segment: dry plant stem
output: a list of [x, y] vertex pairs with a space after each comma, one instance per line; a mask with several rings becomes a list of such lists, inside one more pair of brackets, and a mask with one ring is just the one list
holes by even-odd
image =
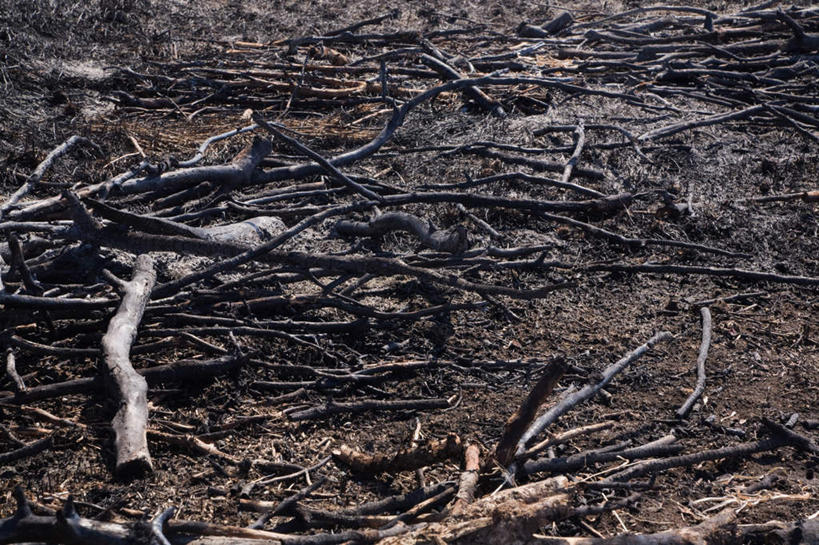
[[535, 419], [538, 410], [551, 393], [557, 383], [566, 371], [568, 365], [563, 358], [556, 358], [549, 365], [516, 412], [508, 418], [504, 428], [504, 432], [494, 452], [494, 456], [497, 463], [504, 467], [508, 466], [513, 460], [518, 443], [523, 435]]
[[784, 202], [796, 200], [802, 200], [805, 202], [819, 202], [819, 190], [811, 190], [802, 192], [777, 195], [773, 195], [743, 199], [739, 202], [754, 202], [758, 203], [777, 202]]
[[45, 159], [38, 165], [33, 173], [28, 178], [25, 183], [12, 194], [7, 201], [0, 205], [0, 221], [6, 215], [8, 211], [18, 203], [18, 201], [30, 192], [42, 178], [48, 169], [53, 165], [54, 161], [69, 151], [74, 146], [81, 143], [96, 146], [85, 138], [74, 135], [49, 153]]
[[748, 257], [748, 254], [728, 251], [723, 249], [695, 243], [665, 239], [630, 238], [573, 218], [545, 212], [539, 212], [535, 215], [542, 219], [570, 225], [578, 228], [589, 234], [629, 248], [637, 248], [648, 246], [674, 247], [710, 253], [732, 257]]
[[733, 295], [713, 298], [697, 301], [693, 303], [693, 306], [698, 307], [707, 307], [721, 302], [730, 303], [738, 301], [743, 301], [754, 298], [767, 296], [769, 292], [763, 291], [751, 292], [741, 293]]
[[112, 397], [118, 407], [112, 423], [115, 435], [116, 464], [115, 471], [116, 478], [126, 478], [151, 472], [153, 468], [147, 444], [146, 431], [148, 417], [147, 396], [147, 383], [144, 377], [136, 372], [130, 362], [129, 355], [145, 308], [156, 280], [152, 257], [143, 254], [137, 257], [132, 278], [129, 282], [122, 282], [120, 287], [124, 293], [121, 305], [109, 324], [108, 329], [102, 340], [107, 382]]
[[40, 408], [34, 407], [12, 405], [6, 404], [2, 404], [1, 406], [33, 418], [40, 421], [60, 427], [76, 428], [83, 429], [87, 428], [86, 424], [79, 423], [69, 419], [61, 418]]
[[702, 339], [700, 348], [696, 363], [697, 375], [697, 380], [695, 388], [693, 392], [676, 412], [678, 418], [685, 418], [704, 391], [706, 378], [705, 369], [705, 363], [708, 353], [711, 341], [711, 329], [712, 325], [710, 310], [706, 307], [700, 308], [702, 319]]
[[593, 198], [602, 198], [607, 196], [598, 191], [572, 183], [564, 183], [558, 180], [533, 175], [517, 171], [512, 172], [492, 175], [483, 178], [469, 179], [463, 182], [448, 184], [431, 184], [420, 187], [431, 189], [441, 190], [462, 189], [468, 189], [497, 182], [516, 180], [526, 181], [538, 185], [557, 187], [570, 190], [580, 194]]
[[147, 430], [147, 436], [154, 440], [159, 440], [166, 443], [184, 447], [192, 452], [217, 458], [232, 465], [239, 465], [242, 460], [224, 453], [214, 446], [193, 435], [176, 435], [155, 430]]
[[394, 454], [367, 454], [356, 450], [344, 444], [338, 449], [333, 451], [333, 456], [336, 462], [347, 465], [355, 471], [376, 474], [384, 472], [390, 472], [412, 470], [430, 465], [444, 460], [461, 457], [463, 450], [460, 438], [454, 434], [450, 434], [444, 440], [432, 441], [422, 445], [409, 447]]
[[519, 456], [525, 452], [527, 444], [535, 437], [573, 407], [591, 398], [611, 381], [615, 376], [629, 365], [641, 357], [658, 343], [668, 340], [672, 337], [670, 332], [664, 331], [655, 335], [644, 344], [635, 349], [623, 358], [605, 369], [602, 373], [602, 380], [595, 384], [591, 384], [566, 397], [560, 402], [534, 421], [527, 431], [523, 434], [517, 444], [515, 455]]

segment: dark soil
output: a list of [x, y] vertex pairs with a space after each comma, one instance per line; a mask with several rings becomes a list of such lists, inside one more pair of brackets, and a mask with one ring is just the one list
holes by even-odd
[[[267, 402], [277, 394], [254, 389], [254, 380], [303, 380], [254, 365], [202, 385], [171, 384], [150, 394], [152, 428], [178, 433], [180, 423], [199, 434], [242, 416], [270, 414], [268, 422], [246, 426], [214, 443], [221, 451], [243, 459], [267, 459], [311, 466], [344, 443], [365, 451], [391, 452], [409, 444], [418, 418], [424, 438], [442, 438], [453, 432], [490, 450], [501, 436], [504, 425], [553, 355], [564, 355], [572, 368], [559, 387], [581, 386], [660, 329], [675, 335], [617, 377], [606, 392], [565, 415], [551, 431], [561, 431], [611, 418], [617, 422], [609, 432], [573, 441], [554, 453], [561, 456], [631, 438], [639, 445], [674, 431], [688, 453], [763, 437], [762, 417], [783, 423], [797, 412], [796, 430], [818, 440], [817, 432], [799, 424], [819, 419], [819, 299], [816, 288], [700, 276], [588, 273], [555, 269], [492, 273], [494, 283], [525, 286], [572, 280], [579, 286], [535, 301], [502, 300], [501, 304], [368, 331], [365, 335], [321, 339], [322, 351], [283, 340], [239, 339], [267, 363], [337, 366], [436, 358], [459, 365], [438, 365], [377, 387], [348, 391], [346, 400], [386, 395], [397, 398], [440, 397], [457, 399], [453, 409], [423, 412], [346, 415], [304, 424], [290, 423], [279, 411], [298, 404], [318, 405], [332, 396], [319, 392], [282, 404]], [[98, 183], [139, 163], [132, 138], [153, 162], [190, 158], [205, 138], [246, 124], [239, 104], [189, 117], [190, 111], [133, 109], [116, 104], [116, 90], [146, 97], [164, 91], [115, 68], [160, 76], [188, 63], [219, 67], [264, 57], [231, 53], [239, 41], [266, 44], [295, 36], [320, 34], [384, 12], [377, 4], [357, 1], [278, 2], [204, 0], [196, 3], [116, 0], [65, 3], [0, 0], [0, 189], [7, 195], [20, 185], [49, 151], [75, 133], [92, 139], [102, 150], [78, 149], [57, 162], [32, 197], [56, 194], [65, 185]], [[658, 218], [656, 197], [639, 200], [611, 217], [585, 219], [623, 235], [691, 241], [749, 255], [736, 258], [649, 246], [630, 250], [513, 211], [479, 210], [474, 213], [505, 234], [504, 246], [547, 245], [546, 258], [569, 262], [679, 262], [819, 277], [819, 216], [816, 202], [744, 203], [739, 199], [817, 189], [819, 154], [817, 143], [789, 127], [733, 123], [689, 131], [644, 149], [650, 163], [629, 148], [584, 150], [580, 164], [613, 173], [593, 187], [604, 194], [664, 190], [693, 205], [694, 215]], [[13, 513], [12, 485], [22, 484], [37, 503], [55, 509], [71, 494], [85, 516], [127, 521], [174, 504], [178, 518], [245, 526], [259, 515], [237, 510], [240, 485], [263, 475], [256, 471], [221, 470], [205, 457], [161, 442], [151, 442], [155, 473], [127, 483], [112, 480], [111, 408], [102, 396], [71, 396], [36, 404], [51, 413], [92, 426], [83, 431], [62, 430], [53, 450], [0, 468], [0, 516]], [[466, 144], [481, 140], [543, 147], [572, 145], [569, 132], [534, 138], [531, 131], [552, 124], [629, 122], [635, 134], [673, 121], [616, 100], [530, 93], [549, 107], [534, 113], [505, 100], [510, 116], [498, 120], [464, 104], [459, 94], [442, 97], [412, 113], [386, 150], [347, 171], [408, 189], [428, 184], [453, 183], [519, 168], [473, 154], [389, 153], [403, 148]], [[819, 512], [817, 458], [789, 447], [746, 459], [712, 462], [662, 473], [634, 507], [585, 521], [606, 536], [628, 531], [651, 532], [698, 523], [720, 499], [735, 498], [740, 522], [800, 519]], [[475, 24], [512, 36], [519, 22], [549, 20], [559, 10], [533, 2], [422, 2], [403, 5], [400, 16], [373, 27], [379, 32], [463, 28]], [[306, 112], [297, 103], [285, 114], [274, 106], [265, 112], [301, 133], [299, 137], [326, 156], [360, 145], [380, 131], [385, 115], [352, 124], [382, 106], [362, 103]], [[360, 475], [332, 462], [316, 472], [329, 479], [306, 504], [333, 509], [411, 490], [419, 485], [415, 473]], [[676, 422], [674, 412], [693, 389], [701, 329], [698, 301], [756, 291], [746, 299], [711, 304], [714, 326], [705, 394], [687, 421]], [[20, 353], [16, 365], [31, 386], [96, 373], [97, 360]], [[390, 311], [473, 299], [404, 279], [377, 279], [367, 290], [391, 289], [392, 298], [369, 298]], [[49, 424], [4, 406], [0, 421], [24, 442], [40, 438]], [[486, 190], [502, 197], [576, 199], [552, 188], [509, 182]], [[178, 347], [131, 358], [138, 369], [203, 354], [199, 349], [181, 342]], [[354, 244], [327, 238], [330, 222], [291, 247], [303, 250], [345, 251]], [[306, 485], [304, 477], [254, 489], [252, 499], [281, 500]], [[368, 249], [404, 254], [415, 250], [415, 241], [407, 235], [362, 242]], [[215, 164], [228, 160], [252, 138], [241, 136], [213, 146], [205, 161]], [[577, 17], [592, 18], [640, 4], [589, 1], [576, 11]], [[783, 477], [770, 493], [742, 496], [735, 491], [777, 470]], [[416, 206], [445, 227], [463, 219], [453, 205]], [[427, 483], [458, 478], [458, 464], [445, 462], [424, 471]], [[84, 334], [64, 338], [65, 346], [92, 347], [104, 331], [104, 320]], [[589, 535], [575, 520], [543, 531], [563, 535]], [[32, 340], [50, 342], [44, 318], [32, 316]], [[705, 8], [730, 13], [746, 6], [741, 2], [711, 2]], [[691, 112], [715, 108], [682, 98], [674, 106]], [[89, 265], [88, 275], [75, 281], [90, 285], [100, 280], [100, 267]], [[466, 40], [448, 43], [450, 54], [474, 46]], [[589, 131], [590, 145], [616, 135]], [[511, 362], [501, 369], [473, 365], [492, 360]], [[0, 452], [16, 448], [8, 437], [0, 435]], [[575, 474], [578, 479], [606, 469], [596, 466]], [[538, 158], [563, 163], [569, 153]], [[132, 210], [145, 211], [149, 203], [133, 202]], [[340, 313], [324, 312], [323, 318], [347, 319]], [[0, 377], [0, 390], [10, 390], [10, 381]], [[208, 338], [221, 346], [230, 346], [226, 338]], [[160, 280], [168, 280], [173, 271], [160, 270]], [[489, 477], [486, 492], [501, 481]]]

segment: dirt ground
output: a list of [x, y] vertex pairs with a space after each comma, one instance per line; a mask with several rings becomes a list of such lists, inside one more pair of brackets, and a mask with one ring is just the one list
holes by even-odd
[[[149, 394], [153, 428], [178, 432], [180, 423], [199, 434], [242, 416], [270, 414], [271, 418], [214, 441], [220, 450], [242, 459], [265, 459], [312, 466], [344, 443], [364, 451], [390, 452], [409, 444], [418, 420], [424, 438], [442, 438], [450, 433], [492, 449], [506, 421], [536, 381], [542, 363], [562, 354], [571, 365], [557, 392], [582, 384], [662, 329], [675, 335], [618, 376], [605, 391], [557, 421], [555, 432], [613, 418], [612, 429], [559, 447], [554, 454], [563, 456], [631, 438], [639, 445], [673, 432], [689, 453], [762, 437], [761, 417], [783, 423], [798, 413], [796, 429], [819, 442], [818, 432], [799, 423], [819, 420], [819, 297], [816, 288], [701, 276], [574, 272], [556, 269], [545, 274], [524, 271], [504, 276], [502, 282], [575, 280], [579, 286], [535, 301], [504, 300], [503, 305], [456, 312], [328, 341], [327, 350], [356, 363], [439, 359], [442, 363], [368, 390], [349, 392], [351, 399], [371, 397], [378, 388], [398, 398], [438, 397], [455, 399], [449, 410], [348, 415], [302, 424], [287, 421], [279, 411], [295, 404], [320, 404], [330, 396], [314, 390], [298, 402], [270, 403], [277, 394], [257, 390], [254, 381], [301, 379], [257, 365], [200, 385], [168, 385]], [[127, 109], [116, 103], [116, 91], [148, 92], [113, 67], [161, 75], [168, 65], [226, 63], [236, 42], [268, 43], [295, 36], [321, 34], [386, 11], [377, 4], [354, 0], [305, 2], [240, 0], [41, 2], [0, 0], [0, 189], [7, 195], [22, 183], [48, 151], [75, 133], [92, 139], [102, 150], [81, 149], [61, 159], [33, 195], [40, 198], [72, 185], [100, 182], [137, 164], [134, 140], [152, 161], [191, 157], [204, 138], [244, 125], [241, 106], [190, 117], [182, 112]], [[673, 145], [645, 148], [650, 164], [627, 149], [584, 151], [580, 165], [606, 169], [614, 174], [594, 187], [604, 194], [665, 189], [692, 201], [695, 214], [677, 219], [656, 217], [657, 202], [642, 200], [596, 224], [623, 234], [686, 240], [748, 254], [738, 258], [646, 247], [624, 250], [565, 227], [539, 225], [530, 215], [485, 210], [479, 215], [493, 227], [515, 233], [509, 245], [548, 244], [549, 258], [567, 262], [660, 261], [683, 256], [688, 263], [819, 277], [819, 216], [816, 202], [744, 203], [739, 199], [817, 189], [819, 153], [818, 143], [786, 127], [727, 124], [675, 135]], [[41, 402], [37, 406], [90, 427], [62, 430], [52, 450], [0, 468], [0, 517], [13, 513], [12, 487], [20, 483], [40, 505], [57, 509], [70, 493], [85, 516], [127, 521], [174, 504], [178, 518], [245, 526], [259, 515], [238, 510], [241, 485], [264, 474], [225, 471], [205, 457], [161, 442], [151, 442], [155, 473], [126, 483], [113, 480], [109, 407], [102, 396], [82, 395]], [[463, 107], [455, 95], [413, 111], [389, 148], [350, 171], [404, 187], [462, 181], [464, 171], [476, 178], [505, 170], [497, 160], [469, 155], [389, 154], [397, 148], [466, 144], [480, 140], [529, 145], [532, 131], [550, 124], [599, 123], [639, 117], [647, 130], [660, 123], [634, 106], [595, 98], [555, 98], [546, 111], [531, 115], [513, 107], [505, 120]], [[587, 518], [586, 524], [606, 536], [626, 531], [653, 532], [697, 523], [724, 499], [744, 500], [735, 491], [775, 471], [783, 476], [773, 490], [750, 499], [739, 514], [739, 522], [800, 519], [819, 512], [818, 458], [788, 447], [738, 460], [730, 459], [666, 471], [632, 508]], [[378, 32], [440, 30], [478, 23], [511, 36], [521, 22], [549, 20], [561, 7], [537, 2], [419, 2], [402, 4], [400, 16], [378, 25]], [[333, 510], [415, 489], [419, 478], [412, 472], [367, 476], [331, 462], [315, 472], [328, 480], [305, 504]], [[384, 116], [352, 125], [373, 110], [363, 105], [327, 109], [321, 119], [294, 110], [284, 119], [322, 153], [333, 155], [369, 139], [380, 130]], [[686, 422], [673, 414], [693, 389], [701, 329], [698, 301], [744, 293], [748, 297], [711, 304], [714, 325], [705, 393]], [[16, 365], [33, 385], [95, 374], [97, 359], [21, 354]], [[327, 355], [285, 340], [244, 340], [267, 363], [330, 365]], [[444, 302], [442, 293], [408, 281], [391, 301], [393, 311]], [[26, 440], [37, 439], [42, 422], [4, 407], [1, 422]], [[196, 348], [184, 345], [132, 358], [137, 368], [198, 356]], [[305, 477], [254, 489], [253, 500], [281, 500], [306, 485]], [[600, 17], [641, 3], [582, 1], [577, 17]], [[250, 141], [249, 135], [217, 144], [206, 161], [224, 162]], [[461, 467], [448, 461], [426, 469], [426, 483], [457, 479]], [[589, 535], [574, 519], [541, 531], [549, 535]], [[389, 235], [381, 248], [399, 252], [414, 245], [408, 236]], [[746, 4], [718, 1], [701, 4], [716, 12], [732, 12]], [[432, 206], [442, 224], [459, 216], [453, 205]], [[300, 249], [349, 247], [318, 238], [301, 242]], [[526, 197], [526, 186], [511, 182], [496, 194]], [[536, 141], [556, 146], [571, 144], [570, 133]], [[77, 271], [78, 281], [93, 283], [100, 271]], [[577, 479], [602, 470], [599, 466], [576, 472]], [[14, 448], [0, 435], [0, 453]], [[490, 367], [473, 364], [496, 360], [507, 365]], [[547, 187], [534, 197], [556, 198]], [[8, 379], [1, 378], [0, 390], [10, 390]], [[370, 291], [395, 286], [373, 283]], [[70, 346], [86, 346], [78, 335]]]

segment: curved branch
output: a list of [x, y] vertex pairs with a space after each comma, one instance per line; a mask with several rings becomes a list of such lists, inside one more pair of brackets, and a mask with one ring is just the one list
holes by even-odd
[[335, 229], [341, 236], [350, 236], [367, 237], [380, 236], [393, 231], [404, 231], [414, 234], [424, 246], [439, 251], [453, 253], [461, 253], [467, 249], [469, 244], [466, 230], [461, 224], [446, 230], [437, 230], [431, 223], [427, 223], [417, 216], [403, 212], [386, 212], [366, 222], [360, 222], [349, 220], [341, 220], [335, 224]]

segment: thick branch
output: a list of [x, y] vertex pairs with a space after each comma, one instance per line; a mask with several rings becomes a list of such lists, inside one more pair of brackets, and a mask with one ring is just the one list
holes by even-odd
[[129, 352], [137, 334], [138, 326], [156, 280], [152, 259], [147, 255], [140, 255], [136, 261], [132, 280], [123, 284], [124, 294], [122, 302], [116, 314], [111, 320], [107, 331], [102, 340], [102, 345], [109, 387], [111, 394], [119, 408], [112, 422], [115, 434], [116, 465], [115, 474], [119, 479], [152, 471], [152, 464], [147, 445], [146, 432], [148, 413], [146, 380], [134, 370], [129, 359]]

